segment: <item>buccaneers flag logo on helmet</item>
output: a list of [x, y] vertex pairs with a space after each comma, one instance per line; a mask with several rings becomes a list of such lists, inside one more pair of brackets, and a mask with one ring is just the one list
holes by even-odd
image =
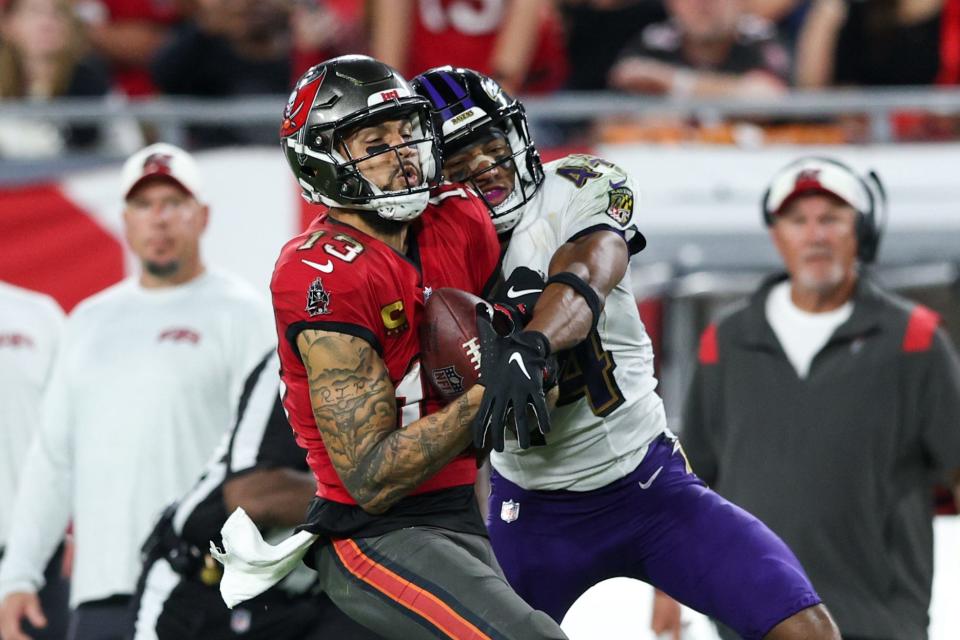
[[284, 111], [284, 117], [280, 131], [281, 137], [287, 137], [296, 133], [306, 124], [311, 109], [316, 99], [317, 94], [323, 83], [326, 73], [325, 67], [315, 74], [309, 72], [301, 79], [297, 86], [291, 94]]

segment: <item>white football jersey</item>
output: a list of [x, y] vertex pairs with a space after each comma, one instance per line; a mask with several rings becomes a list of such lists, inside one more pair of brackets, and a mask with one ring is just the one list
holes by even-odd
[[[655, 392], [652, 344], [639, 317], [628, 271], [607, 298], [596, 331], [575, 348], [560, 357], [559, 402], [551, 414], [551, 431], [546, 437], [547, 445], [521, 450], [513, 437], [507, 437], [504, 453], [491, 452], [493, 468], [512, 482], [528, 489], [585, 491], [602, 487], [628, 474], [641, 462], [649, 443], [667, 427], [662, 401]], [[594, 156], [572, 155], [545, 165], [545, 181], [526, 207], [513, 235], [503, 261], [504, 278], [521, 265], [547, 275], [551, 258], [560, 246], [591, 231], [606, 228], [620, 231], [631, 246], [644, 242], [635, 221], [636, 189], [632, 180], [621, 168]]]

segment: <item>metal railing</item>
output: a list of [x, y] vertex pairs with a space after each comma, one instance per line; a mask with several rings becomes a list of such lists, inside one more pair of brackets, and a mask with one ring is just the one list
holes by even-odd
[[[761, 98], [683, 99], [629, 95], [611, 92], [573, 92], [523, 98], [532, 119], [565, 122], [589, 119], [666, 114], [708, 120], [736, 118], [803, 119], [820, 118], [856, 113], [883, 120], [895, 111], [918, 110], [942, 114], [960, 114], [960, 88], [897, 88], [809, 90], [794, 90], [782, 96]], [[0, 118], [26, 118], [76, 124], [96, 124], [118, 117], [129, 118], [163, 127], [193, 124], [226, 125], [277, 124], [288, 96], [243, 96], [230, 99], [203, 99], [183, 97], [164, 97], [142, 101], [127, 101], [112, 97], [101, 99], [72, 98], [46, 102], [25, 100], [0, 102]], [[883, 134], [886, 128], [878, 125], [875, 132]]]
[[[770, 121], [814, 121], [854, 114], [867, 117], [871, 142], [887, 142], [892, 140], [891, 114], [902, 111], [921, 111], [943, 115], [960, 114], [960, 88], [901, 88], [890, 88], [793, 91], [779, 97], [706, 99], [681, 99], [620, 94], [612, 92], [583, 92], [523, 97], [528, 113], [534, 124], [613, 120], [667, 115], [708, 124], [746, 118]], [[272, 127], [278, 125], [287, 96], [271, 95], [218, 99], [206, 99], [167, 96], [146, 100], [128, 100], [115, 96], [100, 98], [70, 98], [51, 101], [17, 100], [0, 102], [0, 123], [21, 121], [48, 122], [57, 125], [109, 125], [120, 122], [148, 127], [155, 138], [183, 146], [188, 140], [187, 127], [193, 125], [259, 126]], [[80, 167], [117, 160], [130, 149], [107, 148], [81, 153], [67, 152], [55, 158], [0, 157], [0, 185], [53, 176]]]

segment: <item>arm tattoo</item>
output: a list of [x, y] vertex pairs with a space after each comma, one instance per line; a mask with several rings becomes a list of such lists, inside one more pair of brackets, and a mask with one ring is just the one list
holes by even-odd
[[383, 360], [365, 340], [341, 333], [307, 330], [301, 333], [297, 342], [307, 372], [314, 416], [329, 457], [346, 489], [363, 508], [372, 513], [381, 513], [438, 471], [469, 444], [470, 436], [469, 426], [479, 402], [468, 400], [466, 394], [441, 411], [422, 418], [404, 428], [398, 426], [395, 390]]

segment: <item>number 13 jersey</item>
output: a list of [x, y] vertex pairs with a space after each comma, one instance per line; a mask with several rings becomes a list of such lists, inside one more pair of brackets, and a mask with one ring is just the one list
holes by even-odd
[[[602, 487], [630, 473], [641, 461], [650, 442], [667, 427], [662, 401], [655, 392], [652, 344], [638, 314], [629, 271], [608, 295], [596, 329], [574, 349], [560, 353], [559, 400], [551, 415], [551, 430], [546, 437], [547, 445], [522, 450], [508, 437], [504, 453], [491, 452], [491, 461], [498, 473], [525, 489], [586, 491]], [[504, 278], [522, 265], [547, 276], [551, 258], [560, 246], [595, 231], [610, 230], [623, 236], [632, 255], [643, 248], [645, 241], [635, 223], [636, 190], [632, 181], [619, 167], [593, 156], [573, 155], [544, 165], [545, 181], [525, 208], [502, 262]]]
[[[309, 329], [337, 332], [362, 338], [376, 350], [384, 362], [396, 395], [397, 428], [403, 427], [445, 405], [421, 373], [419, 331], [425, 300], [434, 288], [451, 287], [479, 294], [495, 278], [500, 246], [487, 211], [478, 197], [461, 188], [441, 187], [423, 214], [410, 224], [407, 255], [403, 255], [381, 241], [326, 215], [319, 217], [301, 234], [284, 246], [270, 281], [278, 336], [284, 406], [299, 445], [307, 451], [307, 460], [318, 482], [317, 496], [345, 504], [357, 504], [342, 484], [330, 460], [314, 418], [307, 375], [296, 343], [299, 332]], [[476, 475], [475, 454], [466, 451], [414, 490], [414, 494], [473, 483]]]

